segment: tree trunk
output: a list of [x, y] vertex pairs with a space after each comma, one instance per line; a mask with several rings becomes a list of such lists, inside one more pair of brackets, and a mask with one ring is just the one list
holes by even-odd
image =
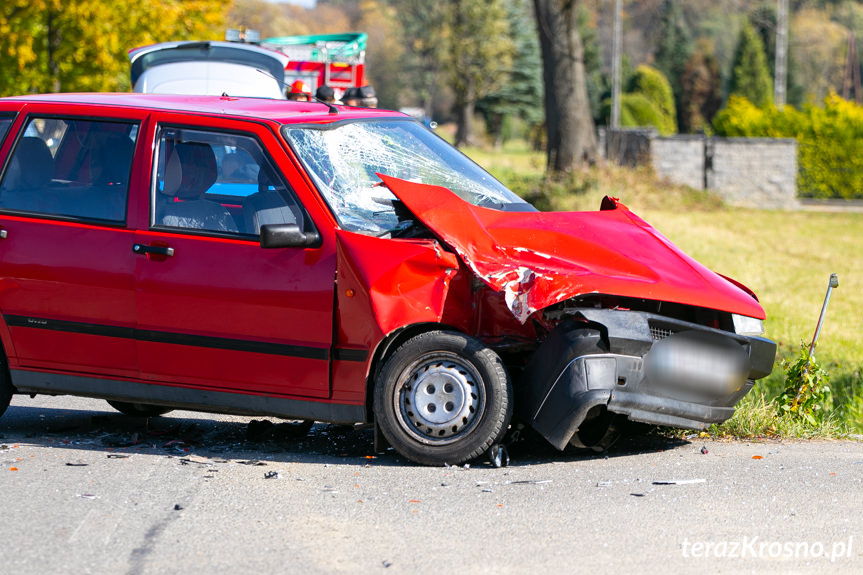
[[457, 128], [455, 140], [455, 145], [459, 147], [473, 144], [473, 118], [475, 111], [475, 92], [473, 82], [471, 78], [464, 78], [464, 90], [458, 90], [456, 96], [456, 102]]
[[579, 0], [534, 0], [543, 64], [547, 142], [547, 170], [550, 174], [571, 172], [574, 168], [595, 162], [597, 150], [597, 142], [588, 99], [583, 57], [584, 51], [577, 25], [577, 15]]

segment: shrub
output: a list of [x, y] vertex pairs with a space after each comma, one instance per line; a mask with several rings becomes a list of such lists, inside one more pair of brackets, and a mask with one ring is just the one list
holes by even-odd
[[740, 96], [731, 96], [727, 107], [716, 116], [713, 124], [717, 135], [728, 137], [785, 137], [798, 139], [798, 188], [803, 196], [818, 198], [863, 198], [863, 108], [832, 93], [825, 100], [823, 108], [810, 103], [798, 111], [787, 105], [782, 111], [772, 107], [761, 109]]

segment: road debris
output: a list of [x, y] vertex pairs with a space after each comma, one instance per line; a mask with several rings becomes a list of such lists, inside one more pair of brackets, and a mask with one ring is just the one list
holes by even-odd
[[709, 452], [706, 446], [702, 446], [700, 450], [701, 454], [708, 454]]
[[281, 479], [281, 474], [277, 471], [269, 471], [264, 474], [264, 478], [267, 479]]
[[508, 481], [504, 482], [504, 485], [537, 485], [550, 483], [553, 481], [550, 479], [543, 479], [541, 480], [528, 480]]
[[655, 485], [676, 485], [693, 484], [702, 483], [706, 482], [707, 479], [699, 478], [697, 479], [668, 480], [660, 481], [653, 481], [652, 484]]
[[194, 455], [190, 455], [190, 456], [179, 459], [182, 465], [195, 464], [210, 466], [214, 465], [213, 461], [205, 457], [198, 456]]

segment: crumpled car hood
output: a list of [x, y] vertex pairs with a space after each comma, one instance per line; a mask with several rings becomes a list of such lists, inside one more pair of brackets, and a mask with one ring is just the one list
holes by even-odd
[[509, 309], [522, 324], [534, 312], [573, 297], [593, 293], [678, 303], [718, 310], [764, 319], [765, 313], [753, 295], [695, 261], [623, 205], [615, 202], [614, 208], [595, 212], [505, 212], [471, 205], [446, 188], [411, 182], [381, 175], [385, 184], [409, 210], [456, 252], [476, 275], [496, 291], [503, 292]]

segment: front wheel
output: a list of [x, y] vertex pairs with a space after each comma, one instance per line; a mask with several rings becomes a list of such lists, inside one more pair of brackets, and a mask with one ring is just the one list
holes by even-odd
[[415, 336], [399, 347], [383, 366], [375, 385], [374, 408], [377, 423], [385, 437], [398, 452], [410, 460], [426, 465], [459, 464], [480, 456], [503, 437], [512, 415], [512, 386], [508, 375], [498, 355], [477, 340], [456, 332], [434, 331]]

